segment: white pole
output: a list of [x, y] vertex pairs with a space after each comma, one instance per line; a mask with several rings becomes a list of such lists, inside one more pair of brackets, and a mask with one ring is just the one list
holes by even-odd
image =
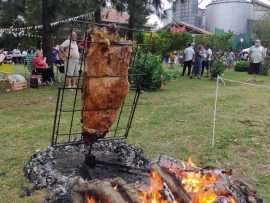
[[216, 86], [215, 99], [214, 110], [213, 123], [213, 127], [212, 142], [212, 147], [216, 146], [215, 145], [215, 135], [216, 123], [217, 107], [218, 97], [219, 83], [220, 77], [218, 74], [216, 81]]

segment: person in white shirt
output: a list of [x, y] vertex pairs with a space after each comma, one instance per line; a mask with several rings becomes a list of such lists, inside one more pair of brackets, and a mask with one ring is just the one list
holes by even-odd
[[3, 50], [0, 50], [0, 65], [3, 63], [6, 56], [7, 55], [5, 55]]
[[[65, 62], [65, 67], [66, 77], [67, 75], [66, 83], [68, 88], [76, 88], [77, 83], [77, 79], [79, 76], [79, 63], [80, 55], [78, 46], [76, 40], [77, 40], [77, 36], [76, 32], [72, 32], [69, 38], [70, 39], [65, 40], [60, 46], [60, 53], [59, 53], [61, 60], [62, 58]], [[70, 47], [70, 52], [69, 50]]]
[[211, 71], [212, 66], [213, 62], [213, 52], [211, 48], [209, 47], [211, 46], [207, 46], [207, 52], [206, 50], [207, 56], [207, 65], [206, 63], [207, 77]]
[[265, 48], [261, 45], [261, 41], [260, 40], [256, 40], [254, 46], [250, 47], [249, 52], [250, 65], [248, 73], [252, 75], [250, 79], [246, 82], [256, 82], [256, 75], [259, 74], [262, 64], [266, 55], [266, 53]]
[[21, 53], [22, 52], [18, 49], [15, 49], [12, 51], [13, 57], [13, 61], [15, 64], [19, 64], [21, 61], [21, 56], [22, 58]]
[[207, 67], [207, 48], [206, 50], [203, 46], [202, 54], [203, 52], [202, 57], [202, 63], [201, 74], [201, 78], [203, 76], [204, 72], [204, 71]]
[[188, 42], [187, 46], [184, 51], [184, 65], [183, 69], [182, 76], [184, 76], [186, 71], [186, 68], [188, 68], [188, 76], [190, 76], [192, 67], [192, 64], [194, 60], [195, 54], [195, 52], [190, 42], [189, 44]]

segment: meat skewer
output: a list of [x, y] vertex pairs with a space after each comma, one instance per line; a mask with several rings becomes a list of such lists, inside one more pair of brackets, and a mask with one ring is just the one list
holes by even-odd
[[128, 93], [129, 88], [128, 77], [128, 70], [132, 52], [132, 41], [120, 41], [117, 31], [113, 28], [93, 28], [90, 34], [91, 43], [86, 55], [86, 66], [83, 75], [83, 90], [82, 99], [83, 106], [82, 110], [83, 126], [83, 136], [85, 143], [90, 144], [100, 138], [104, 138], [117, 117], [117, 113]]

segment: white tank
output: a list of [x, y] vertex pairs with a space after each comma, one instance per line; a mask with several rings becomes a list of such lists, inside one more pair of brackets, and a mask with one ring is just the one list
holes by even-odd
[[236, 34], [244, 34], [248, 32], [248, 20], [253, 18], [253, 6], [249, 1], [241, 0], [217, 0], [208, 5], [206, 9], [206, 27], [208, 31], [215, 32], [217, 28], [219, 30], [223, 30], [226, 32], [232, 31]]

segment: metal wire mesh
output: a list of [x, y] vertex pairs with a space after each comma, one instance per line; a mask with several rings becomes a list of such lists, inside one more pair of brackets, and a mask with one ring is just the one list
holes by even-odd
[[[52, 134], [51, 143], [54, 146], [64, 145], [81, 144], [83, 143], [82, 134], [82, 108], [81, 104], [82, 82], [81, 76], [85, 63], [85, 56], [86, 46], [82, 51], [80, 59], [80, 69], [79, 73], [80, 75], [75, 88], [71, 88], [66, 86], [67, 75], [65, 74], [64, 80], [63, 84], [59, 86], [55, 111]], [[124, 139], [128, 137], [138, 103], [141, 93], [141, 81], [143, 73], [139, 74], [133, 74], [133, 69], [134, 65], [137, 55], [138, 48], [145, 45], [133, 44], [133, 52], [132, 59], [130, 63], [129, 77], [130, 85], [130, 89], [129, 93], [121, 107], [118, 113], [117, 119], [107, 134], [105, 139], [109, 139], [120, 138]], [[89, 24], [93, 24], [92, 22], [78, 21], [79, 26], [84, 34], [84, 41], [89, 43], [87, 31]], [[67, 62], [70, 58], [71, 41], [68, 49], [68, 53]], [[107, 26], [103, 24], [98, 24], [94, 23], [95, 26]], [[127, 31], [123, 27], [118, 28]], [[68, 61], [66, 67], [68, 70]], [[75, 29], [71, 29], [71, 33]], [[138, 30], [141, 32], [144, 30]]]

